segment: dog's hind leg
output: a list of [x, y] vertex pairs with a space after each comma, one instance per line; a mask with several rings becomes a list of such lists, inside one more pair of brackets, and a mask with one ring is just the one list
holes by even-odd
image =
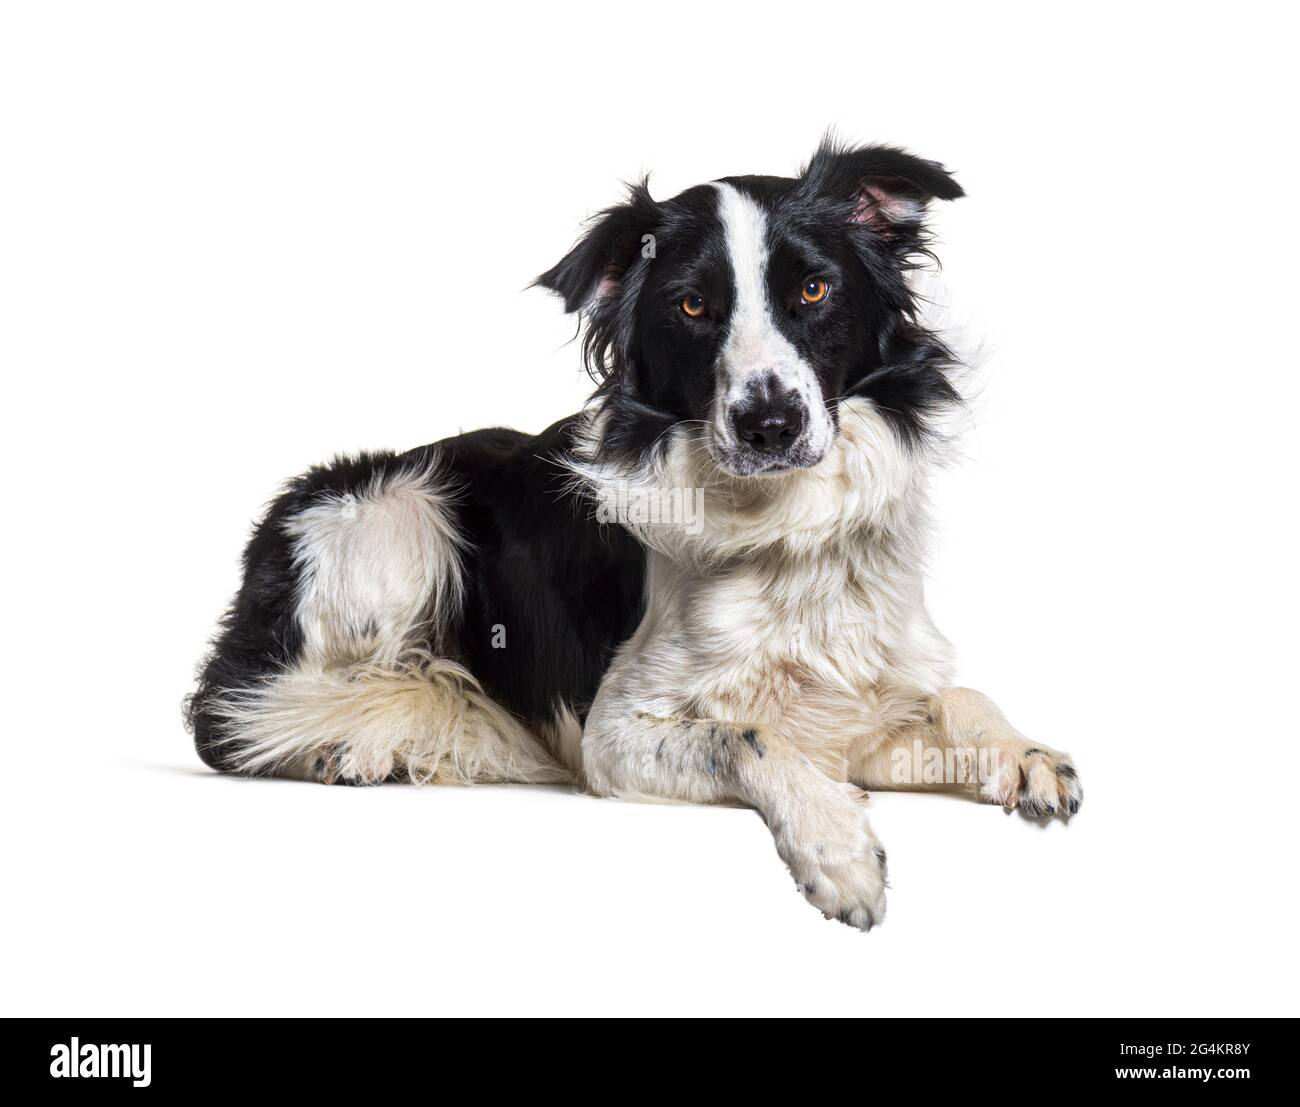
[[389, 779], [450, 783], [565, 780], [568, 776], [521, 723], [486, 695], [473, 675], [450, 656], [455, 639], [464, 551], [456, 523], [454, 493], [430, 453], [402, 458], [380, 455], [313, 471], [290, 486], [260, 525], [245, 555], [245, 580], [201, 677], [189, 710], [200, 755], [214, 767], [233, 772], [290, 776], [331, 782], [374, 783]]

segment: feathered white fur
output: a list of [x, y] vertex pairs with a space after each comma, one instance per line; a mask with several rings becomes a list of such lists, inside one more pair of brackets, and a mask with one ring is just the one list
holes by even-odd
[[294, 667], [249, 690], [227, 693], [214, 708], [241, 744], [237, 765], [241, 771], [356, 783], [377, 783], [394, 776], [416, 783], [463, 784], [494, 781], [555, 782], [572, 779], [570, 774], [549, 758], [527, 730], [511, 715], [484, 694], [475, 678], [459, 664], [414, 650], [400, 659], [325, 668]]

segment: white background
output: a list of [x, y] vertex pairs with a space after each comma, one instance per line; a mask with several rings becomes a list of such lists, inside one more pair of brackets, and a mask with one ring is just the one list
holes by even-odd
[[[1294, 41], [1274, 4], [1083, 5], [1074, 17], [1040, 4], [749, 3], [726, 5], [11, 4], [0, 15], [0, 332], [6, 487], [0, 1008], [7, 1014], [1296, 1014], [1295, 358]], [[877, 794], [868, 803], [892, 864], [889, 918], [869, 936], [823, 920], [796, 893], [759, 819], [747, 811], [598, 801], [547, 788], [353, 789], [218, 778], [196, 761], [178, 711], [209, 632], [238, 581], [237, 559], [251, 520], [282, 479], [339, 450], [411, 446], [489, 423], [537, 429], [577, 408], [588, 390], [559, 304], [525, 285], [566, 251], [582, 218], [619, 197], [619, 182], [650, 168], [656, 196], [726, 174], [793, 172], [830, 124], [846, 139], [895, 141], [953, 167], [970, 197], [938, 212], [944, 315], [982, 359], [965, 461], [941, 479], [931, 597], [938, 623], [960, 648], [962, 680], [991, 693], [1029, 736], [1074, 753], [1088, 796], [1077, 819], [1045, 828], [956, 798]]]

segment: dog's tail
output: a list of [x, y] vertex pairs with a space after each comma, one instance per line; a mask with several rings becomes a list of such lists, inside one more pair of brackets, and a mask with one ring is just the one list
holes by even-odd
[[496, 781], [548, 782], [569, 779], [559, 765], [546, 756], [532, 735], [511, 715], [484, 693], [475, 678], [458, 663], [415, 650], [393, 663], [361, 663], [345, 669], [289, 669], [246, 688], [226, 690], [210, 699], [205, 710], [230, 743], [229, 768], [236, 772], [295, 776], [326, 781], [371, 782], [397, 778], [417, 783], [462, 783]]

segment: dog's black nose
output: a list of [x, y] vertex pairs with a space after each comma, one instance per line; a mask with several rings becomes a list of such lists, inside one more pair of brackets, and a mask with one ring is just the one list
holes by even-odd
[[733, 420], [739, 439], [758, 451], [765, 453], [775, 453], [787, 451], [800, 436], [804, 423], [803, 406], [787, 403], [761, 404], [733, 414]]

